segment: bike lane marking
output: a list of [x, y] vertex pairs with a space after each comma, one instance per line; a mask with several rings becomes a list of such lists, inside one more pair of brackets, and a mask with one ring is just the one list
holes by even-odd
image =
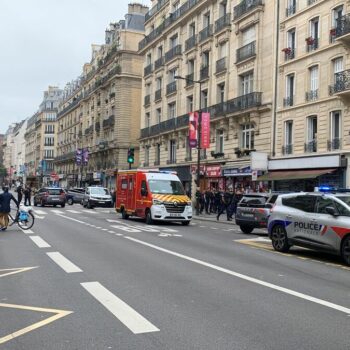
[[86, 290], [109, 311], [122, 323], [128, 328], [135, 334], [147, 333], [160, 331], [160, 330], [130, 306], [111, 292], [98, 282], [87, 282], [85, 283], [81, 283], [82, 287]]
[[46, 253], [53, 261], [67, 273], [73, 273], [82, 272], [82, 270], [76, 265], [69, 260], [60, 253], [58, 252], [49, 252], [47, 253]]
[[0, 278], [6, 276], [15, 274], [28, 271], [34, 269], [38, 268], [38, 266], [34, 266], [36, 267], [22, 267], [16, 268], [0, 269]]
[[267, 282], [260, 280], [256, 278], [233, 271], [201, 260], [172, 251], [153, 244], [148, 243], [144, 241], [127, 236], [125, 238], [136, 243], [140, 244], [167, 254], [172, 255], [177, 257], [220, 272], [239, 278], [248, 282], [263, 286], [280, 292], [289, 295], [321, 305], [350, 315], [350, 308], [345, 307], [328, 301], [311, 296], [306, 294]]
[[40, 248], [49, 248], [52, 246], [49, 244], [39, 236], [29, 236], [30, 239]]

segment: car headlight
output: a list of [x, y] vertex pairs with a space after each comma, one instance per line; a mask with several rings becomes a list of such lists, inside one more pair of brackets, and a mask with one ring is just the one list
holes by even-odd
[[153, 199], [152, 202], [154, 205], [162, 205], [163, 203], [161, 200], [157, 199]]

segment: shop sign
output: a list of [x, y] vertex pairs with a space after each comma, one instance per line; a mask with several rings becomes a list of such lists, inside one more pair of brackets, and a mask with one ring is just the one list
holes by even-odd
[[101, 173], [99, 172], [94, 172], [93, 174], [93, 178], [94, 180], [98, 180], [101, 179]]
[[230, 176], [241, 175], [245, 175], [249, 176], [253, 174], [252, 173], [250, 166], [246, 166], [248, 167], [240, 168], [234, 168], [224, 169], [223, 172], [223, 176]]
[[[209, 177], [221, 177], [221, 166], [219, 165], [201, 165], [200, 168], [200, 175], [203, 175]], [[192, 164], [191, 169], [192, 174], [195, 174], [197, 171], [197, 166]]]

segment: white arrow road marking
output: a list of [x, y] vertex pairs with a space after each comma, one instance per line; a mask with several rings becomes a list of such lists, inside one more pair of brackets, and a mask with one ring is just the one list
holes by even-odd
[[82, 272], [82, 271], [79, 267], [74, 264], [60, 253], [58, 252], [50, 252], [46, 253], [56, 264], [62, 268], [65, 272], [70, 273]]
[[209, 268], [241, 279], [249, 282], [269, 288], [289, 295], [321, 305], [350, 315], [350, 308], [339, 305], [308, 295], [286, 288], [248, 276], [216, 265], [194, 258], [151, 244], [125, 235], [125, 238], [134, 242], [177, 257]]
[[98, 301], [109, 311], [121, 322], [135, 334], [147, 333], [152, 332], [156, 332], [160, 330], [156, 327], [141, 315], [122, 300], [112, 293], [102, 285], [98, 282], [88, 282], [86, 283], [81, 283], [82, 287], [84, 288]]
[[47, 248], [51, 247], [48, 243], [39, 236], [29, 236], [30, 239], [40, 248]]

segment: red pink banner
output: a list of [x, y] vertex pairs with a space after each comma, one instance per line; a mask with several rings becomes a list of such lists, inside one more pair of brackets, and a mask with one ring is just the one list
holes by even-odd
[[193, 112], [189, 114], [189, 146], [192, 148], [196, 148], [197, 146], [197, 140], [198, 122], [198, 112]]
[[201, 147], [202, 149], [206, 149], [210, 148], [210, 113], [203, 112], [201, 116]]

